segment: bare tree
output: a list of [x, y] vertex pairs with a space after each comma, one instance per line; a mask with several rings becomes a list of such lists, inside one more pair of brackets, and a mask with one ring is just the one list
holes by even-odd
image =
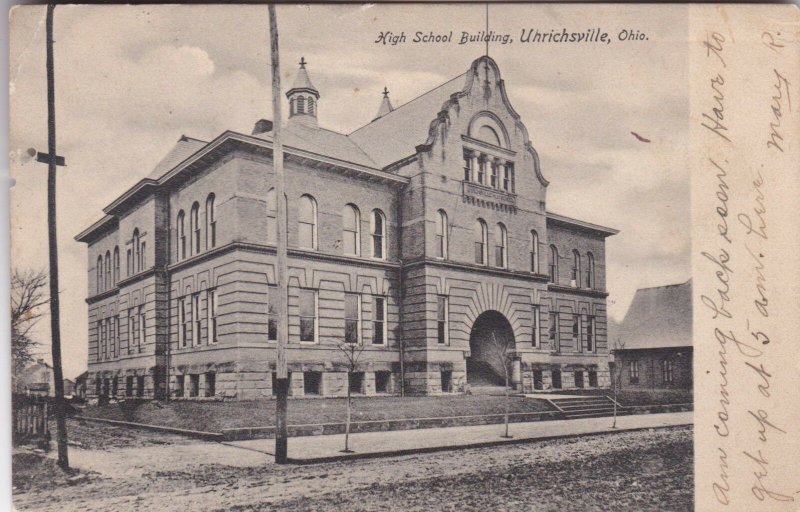
[[12, 355], [13, 371], [16, 376], [26, 365], [34, 359], [34, 351], [39, 344], [30, 335], [32, 329], [45, 314], [41, 309], [50, 299], [45, 295], [45, 288], [47, 284], [47, 273], [43, 270], [24, 270], [14, 269], [11, 278], [11, 305]]
[[498, 363], [500, 363], [504, 372], [504, 389], [505, 393], [504, 404], [504, 433], [503, 438], [512, 438], [509, 434], [509, 393], [510, 369], [512, 362], [512, 358], [511, 345], [506, 337], [503, 338], [504, 342], [499, 342], [494, 332], [492, 332], [491, 337], [492, 342], [491, 346], [492, 352]]
[[351, 395], [350, 376], [358, 370], [360, 365], [359, 361], [365, 347], [360, 342], [349, 343], [345, 341], [340, 341], [337, 346], [344, 355], [348, 373], [346, 385], [347, 392], [346, 397], [346, 411], [345, 434], [345, 444], [343, 453], [353, 453], [349, 448], [349, 441], [351, 418]]
[[614, 341], [612, 353], [614, 356], [614, 362], [610, 364], [610, 372], [613, 394], [613, 423], [611, 428], [616, 428], [617, 419], [618, 399], [619, 388], [621, 387], [622, 375], [622, 365], [617, 359], [618, 352], [624, 349], [625, 343], [618, 338]]

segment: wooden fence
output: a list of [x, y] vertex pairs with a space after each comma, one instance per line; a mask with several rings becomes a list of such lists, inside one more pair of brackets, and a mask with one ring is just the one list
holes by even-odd
[[14, 445], [23, 444], [37, 444], [47, 449], [51, 438], [48, 421], [52, 406], [46, 398], [20, 395], [14, 395], [13, 400], [13, 441]]

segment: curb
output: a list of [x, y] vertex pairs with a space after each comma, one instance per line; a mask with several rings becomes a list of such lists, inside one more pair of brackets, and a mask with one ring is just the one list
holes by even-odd
[[490, 447], [505, 445], [514, 445], [578, 437], [584, 437], [659, 429], [682, 428], [694, 426], [692, 422], [681, 424], [631, 428], [570, 434], [560, 434], [538, 437], [533, 437], [505, 440], [498, 440], [458, 445], [432, 447], [363, 453], [355, 453], [347, 455], [341, 455], [322, 457], [298, 458], [288, 458], [287, 462], [298, 465], [306, 465], [323, 463], [340, 462], [348, 460], [355, 460], [392, 457], [410, 455], [433, 453], [439, 452]]
[[101, 423], [152, 431], [182, 435], [187, 437], [211, 441], [224, 441], [224, 435], [220, 433], [199, 431], [154, 425], [100, 418], [77, 416], [72, 417], [79, 421]]

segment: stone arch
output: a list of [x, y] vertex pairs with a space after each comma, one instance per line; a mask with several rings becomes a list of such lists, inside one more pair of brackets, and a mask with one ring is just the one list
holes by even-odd
[[[499, 146], [503, 148], [508, 149], [510, 145], [510, 141], [508, 133], [503, 123], [497, 115], [492, 112], [487, 111], [483, 111], [474, 115], [469, 124], [468, 135], [473, 138], [482, 140]], [[496, 144], [491, 141], [486, 139], [482, 134], [486, 129], [490, 130], [494, 133], [498, 140], [499, 144]]]
[[486, 310], [477, 317], [473, 323], [470, 333], [470, 355], [467, 361], [467, 382], [474, 385], [503, 385], [505, 376], [502, 365], [506, 364], [510, 376], [511, 368], [509, 363], [510, 355], [515, 351], [515, 337], [513, 328], [506, 316], [496, 310]]

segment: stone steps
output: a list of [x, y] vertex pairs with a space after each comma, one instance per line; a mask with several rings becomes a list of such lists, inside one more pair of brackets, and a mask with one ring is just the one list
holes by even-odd
[[[564, 398], [550, 399], [551, 404], [561, 411], [566, 419], [572, 419], [596, 417], [611, 416], [614, 414], [614, 402], [609, 397], [603, 396], [576, 397], [574, 398]], [[623, 408], [617, 406], [617, 415], [624, 414]]]

